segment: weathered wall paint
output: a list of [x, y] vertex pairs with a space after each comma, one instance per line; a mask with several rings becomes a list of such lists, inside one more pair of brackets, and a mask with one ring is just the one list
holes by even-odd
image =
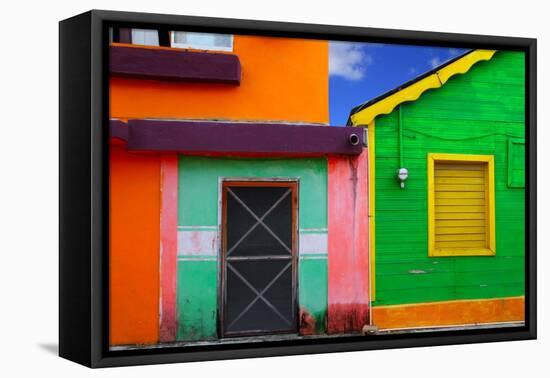
[[299, 331], [301, 335], [305, 335], [320, 334], [326, 332], [327, 310], [327, 292], [328, 288], [327, 275], [327, 254], [326, 251], [324, 253], [301, 255], [299, 261], [298, 267], [299, 283], [299, 304], [300, 308], [299, 319]]
[[[205, 340], [217, 338], [217, 312], [218, 290], [217, 286], [218, 272], [217, 268], [218, 264], [217, 258], [218, 238], [217, 226], [178, 226], [177, 312], [177, 340]], [[183, 182], [180, 176], [179, 198], [181, 202], [184, 197], [181, 186]], [[178, 171], [181, 175], [182, 169], [187, 169], [179, 163]], [[190, 181], [186, 181], [186, 185], [192, 185]]]
[[[375, 306], [424, 302], [520, 296], [524, 294], [524, 189], [507, 187], [507, 147], [509, 138], [522, 138], [524, 134], [524, 57], [522, 53], [498, 51], [490, 61], [477, 63], [467, 74], [454, 76], [440, 89], [425, 92], [416, 102], [402, 104], [403, 152], [404, 166], [410, 170], [405, 189], [400, 189], [396, 176], [399, 163], [398, 111], [376, 119], [376, 299]], [[428, 235], [427, 212], [427, 156], [428, 152], [495, 155], [496, 246], [496, 256], [456, 257], [428, 257], [427, 239]]]
[[410, 328], [446, 326], [458, 326], [470, 324], [524, 321], [525, 309], [524, 297], [518, 297], [491, 299], [461, 300], [415, 304], [382, 306], [374, 307], [372, 315], [374, 323], [381, 329]]
[[302, 335], [309, 335], [318, 334], [326, 332], [328, 283], [327, 275], [328, 241], [328, 228], [300, 228], [299, 233], [299, 258], [298, 271], [299, 305], [300, 309], [299, 314], [299, 333]]
[[327, 190], [327, 163], [325, 158], [287, 159], [254, 159], [216, 158], [185, 156], [180, 156], [179, 192], [180, 193], [178, 226], [218, 226], [218, 177], [260, 177], [271, 178], [275, 177], [300, 178], [299, 194], [300, 214], [299, 227], [306, 229], [327, 228], [327, 210], [326, 206]]
[[296, 122], [328, 123], [328, 41], [234, 35], [234, 54], [238, 55], [242, 68], [242, 78], [240, 86], [206, 83], [172, 83], [149, 80], [111, 78], [110, 83], [111, 118], [127, 119], [134, 118], [190, 119], [260, 120]]
[[179, 156], [178, 281], [178, 340], [216, 338], [218, 280], [217, 259], [218, 251], [219, 181], [220, 177], [245, 178], [299, 178], [299, 213], [300, 245], [298, 269], [299, 275], [298, 297], [301, 313], [301, 332], [305, 334], [320, 333], [325, 331], [327, 283], [326, 279], [327, 261], [327, 162], [325, 158], [291, 159], [244, 159]]
[[366, 151], [357, 157], [328, 157], [328, 251], [329, 255], [328, 264], [328, 333], [345, 333], [360, 332], [363, 326], [369, 323], [369, 261], [368, 238], [368, 177], [367, 164], [368, 160]]
[[110, 154], [110, 248], [109, 255], [110, 279], [109, 283], [110, 293], [110, 304], [109, 339], [111, 345], [122, 344], [144, 344], [157, 343], [159, 339], [159, 295], [160, 277], [159, 273], [160, 217], [160, 162], [158, 157], [138, 155], [127, 153], [123, 147], [111, 145]]
[[178, 325], [177, 340], [205, 340], [217, 338], [216, 328], [217, 304], [217, 262], [215, 257], [201, 257], [194, 259], [191, 257], [180, 257], [178, 260], [178, 279], [177, 302]]
[[161, 297], [160, 304], [160, 342], [166, 342], [174, 341], [176, 338], [177, 324], [176, 313], [176, 284], [177, 280], [176, 276], [177, 262], [177, 209], [178, 193], [177, 189], [178, 183], [178, 158], [176, 154], [163, 155], [160, 160], [161, 177], [160, 178], [161, 201], [160, 222], [160, 272], [161, 288], [160, 293]]

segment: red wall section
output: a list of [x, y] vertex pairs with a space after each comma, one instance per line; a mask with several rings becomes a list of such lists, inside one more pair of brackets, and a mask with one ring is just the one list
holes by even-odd
[[159, 233], [160, 211], [160, 162], [158, 157], [154, 155], [143, 156], [127, 153], [122, 146], [111, 145], [110, 156], [110, 344], [138, 344], [156, 343], [159, 339], [159, 255], [160, 237]]
[[111, 78], [110, 83], [111, 118], [127, 119], [134, 118], [189, 119], [260, 120], [319, 123], [329, 123], [328, 104], [328, 42], [324, 41], [235, 35], [234, 40], [234, 52], [240, 59], [242, 70], [241, 85], [202, 83], [180, 83], [133, 79]]
[[369, 262], [368, 239], [368, 203], [367, 154], [365, 150], [361, 155], [354, 157], [329, 157], [328, 162], [328, 312], [328, 333], [344, 333], [359, 332], [369, 321]]
[[176, 277], [177, 261], [177, 229], [178, 207], [178, 156], [175, 154], [161, 156], [161, 218], [160, 222], [161, 252], [160, 272], [161, 278], [161, 289], [160, 342], [166, 342], [175, 341], [177, 329], [176, 312], [176, 291], [177, 281]]

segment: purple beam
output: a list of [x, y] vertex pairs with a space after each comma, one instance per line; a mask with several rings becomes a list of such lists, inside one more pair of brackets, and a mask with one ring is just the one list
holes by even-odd
[[128, 140], [128, 125], [124, 122], [123, 122], [119, 120], [114, 119], [110, 120], [110, 137], [120, 139], [127, 142]]
[[110, 72], [111, 76], [170, 81], [184, 81], [221, 83], [239, 85], [241, 77], [241, 66], [238, 56], [231, 54], [200, 52], [194, 52], [176, 49], [142, 48], [136, 47], [110, 46]]
[[[332, 154], [357, 155], [361, 153], [363, 148], [363, 129], [348, 127], [336, 127], [322, 126], [277, 124], [182, 121], [130, 120], [128, 124], [127, 150], [145, 151], [174, 152], [192, 154], [268, 155], [328, 155]], [[111, 128], [120, 127], [115, 120], [111, 120]]]

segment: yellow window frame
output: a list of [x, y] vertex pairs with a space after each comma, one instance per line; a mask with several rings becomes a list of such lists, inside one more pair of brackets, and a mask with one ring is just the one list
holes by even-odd
[[[495, 218], [495, 197], [494, 174], [494, 155], [488, 155], [453, 154], [433, 153], [429, 153], [427, 158], [428, 160], [428, 223], [428, 254], [430, 257], [453, 256], [492, 256], [496, 255]], [[436, 162], [464, 162], [487, 163], [487, 183], [485, 187], [487, 203], [487, 233], [488, 248], [471, 247], [459, 248], [435, 248], [435, 190], [434, 167]]]

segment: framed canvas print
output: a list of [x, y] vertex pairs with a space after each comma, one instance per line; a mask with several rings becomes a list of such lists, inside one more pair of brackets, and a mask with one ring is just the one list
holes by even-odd
[[535, 152], [536, 142], [536, 40], [531, 39], [103, 11], [92, 11], [60, 22], [60, 356], [91, 367], [97, 367], [526, 339], [536, 338]]

